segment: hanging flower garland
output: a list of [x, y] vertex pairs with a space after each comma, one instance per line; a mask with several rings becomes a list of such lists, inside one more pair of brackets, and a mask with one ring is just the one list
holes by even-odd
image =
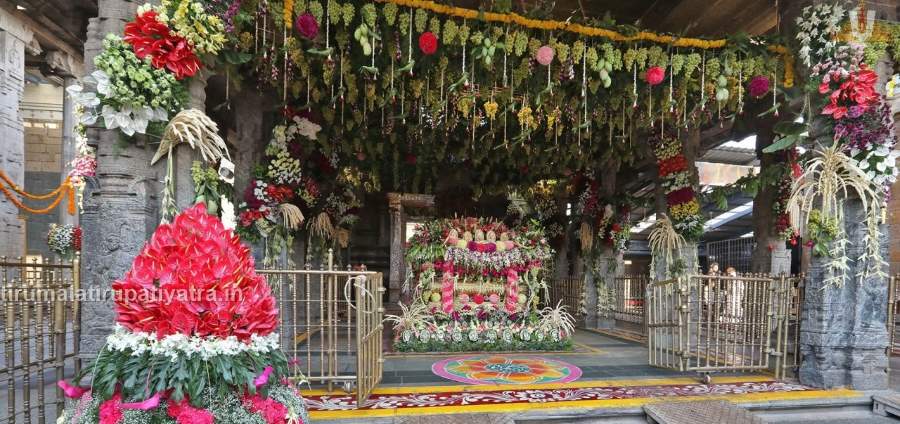
[[244, 193], [244, 201], [239, 205], [238, 230], [247, 240], [266, 241], [266, 263], [273, 261], [285, 247], [289, 247], [292, 239], [304, 229], [329, 244], [336, 243], [341, 247], [347, 247], [350, 231], [358, 220], [358, 210], [361, 205], [353, 187], [355, 177], [350, 170], [342, 169], [330, 158], [317, 151], [307, 151], [311, 141], [316, 139], [322, 128], [304, 115], [293, 115], [288, 125], [277, 125], [273, 131], [273, 137], [265, 151], [266, 158], [264, 164], [258, 167], [253, 180]]
[[697, 241], [703, 233], [703, 218], [700, 212], [700, 206], [693, 181], [692, 171], [687, 167], [687, 161], [682, 152], [682, 144], [678, 139], [671, 137], [664, 137], [655, 145], [654, 152], [657, 159], [658, 173], [665, 194], [669, 217], [676, 232], [689, 241]]
[[578, 236], [583, 254], [589, 256], [599, 248], [603, 246], [609, 247], [617, 254], [626, 252], [631, 233], [631, 227], [629, 220], [631, 205], [627, 198], [602, 199], [600, 192], [600, 183], [589, 175], [584, 184], [585, 186], [574, 204], [573, 215], [582, 221], [578, 231]]
[[47, 240], [50, 250], [64, 258], [71, 259], [76, 253], [81, 251], [82, 243], [82, 230], [80, 227], [71, 225], [60, 225], [52, 223], [48, 232]]

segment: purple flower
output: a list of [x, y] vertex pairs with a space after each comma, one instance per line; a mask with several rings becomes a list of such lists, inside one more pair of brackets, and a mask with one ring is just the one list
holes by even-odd
[[319, 27], [318, 23], [313, 15], [307, 12], [297, 17], [295, 22], [295, 26], [299, 34], [305, 38], [310, 39], [314, 39], [318, 35]]
[[458, 311], [453, 311], [451, 314], [451, 318], [455, 321], [460, 321], [461, 316], [460, 315]]
[[859, 118], [866, 110], [867, 109], [858, 105], [854, 105], [856, 106], [851, 106], [848, 113], [848, 116], [853, 119]]
[[770, 87], [770, 81], [766, 76], [758, 75], [753, 77], [749, 83], [748, 90], [750, 95], [757, 98], [763, 96], [768, 92]]

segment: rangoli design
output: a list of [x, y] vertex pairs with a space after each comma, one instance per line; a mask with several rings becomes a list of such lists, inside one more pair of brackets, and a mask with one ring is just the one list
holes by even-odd
[[500, 408], [515, 405], [558, 402], [560, 408], [564, 408], [568, 402], [647, 398], [734, 395], [758, 393], [791, 392], [806, 391], [811, 389], [802, 385], [784, 382], [770, 381], [717, 384], [697, 384], [634, 386], [606, 386], [542, 389], [529, 388], [515, 390], [454, 391], [430, 393], [376, 393], [370, 396], [359, 409], [356, 404], [355, 394], [303, 395], [307, 406], [312, 413], [323, 411], [382, 410], [413, 408], [425, 408], [442, 407], [459, 407], [461, 413], [467, 406], [482, 405], [496, 405]]
[[565, 383], [577, 380], [583, 372], [577, 367], [568, 363], [543, 357], [496, 355], [479, 355], [446, 359], [435, 363], [432, 367], [432, 371], [437, 375], [447, 379], [467, 384], [478, 385], [515, 384]]

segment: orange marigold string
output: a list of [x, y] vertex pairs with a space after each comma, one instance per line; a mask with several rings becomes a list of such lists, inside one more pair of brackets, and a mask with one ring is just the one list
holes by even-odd
[[[69, 177], [57, 188], [48, 194], [40, 195], [34, 195], [25, 191], [15, 184], [11, 179], [4, 171], [0, 170], [0, 191], [15, 205], [20, 209], [33, 214], [47, 214], [56, 208], [61, 202], [63, 197], [67, 197], [67, 214], [72, 215], [76, 214], [75, 205], [75, 191]], [[54, 198], [50, 205], [42, 209], [32, 209], [24, 204], [9, 190], [10, 188], [16, 193], [26, 198], [34, 200], [45, 200]]]

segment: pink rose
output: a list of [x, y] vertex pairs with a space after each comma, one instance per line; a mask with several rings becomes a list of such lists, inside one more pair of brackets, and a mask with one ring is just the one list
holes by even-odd
[[465, 304], [469, 302], [469, 297], [467, 294], [463, 293], [464, 294], [459, 295], [459, 301], [463, 304]]
[[490, 295], [489, 300], [492, 304], [496, 304], [499, 302], [500, 298], [496, 293]]
[[664, 80], [665, 76], [665, 71], [662, 67], [654, 66], [649, 68], [646, 72], [645, 78], [648, 83], [652, 86], [658, 85]]
[[307, 12], [297, 17], [295, 22], [295, 26], [299, 34], [305, 38], [309, 39], [313, 39], [317, 36], [319, 29], [318, 23], [313, 15]]
[[547, 66], [551, 64], [554, 58], [555, 53], [552, 47], [545, 45], [540, 47], [536, 53], [536, 58], [537, 62], [544, 66]]
[[763, 96], [768, 92], [770, 87], [770, 81], [766, 76], [758, 75], [753, 77], [749, 83], [748, 88], [749, 94], [753, 97], [757, 98]]

